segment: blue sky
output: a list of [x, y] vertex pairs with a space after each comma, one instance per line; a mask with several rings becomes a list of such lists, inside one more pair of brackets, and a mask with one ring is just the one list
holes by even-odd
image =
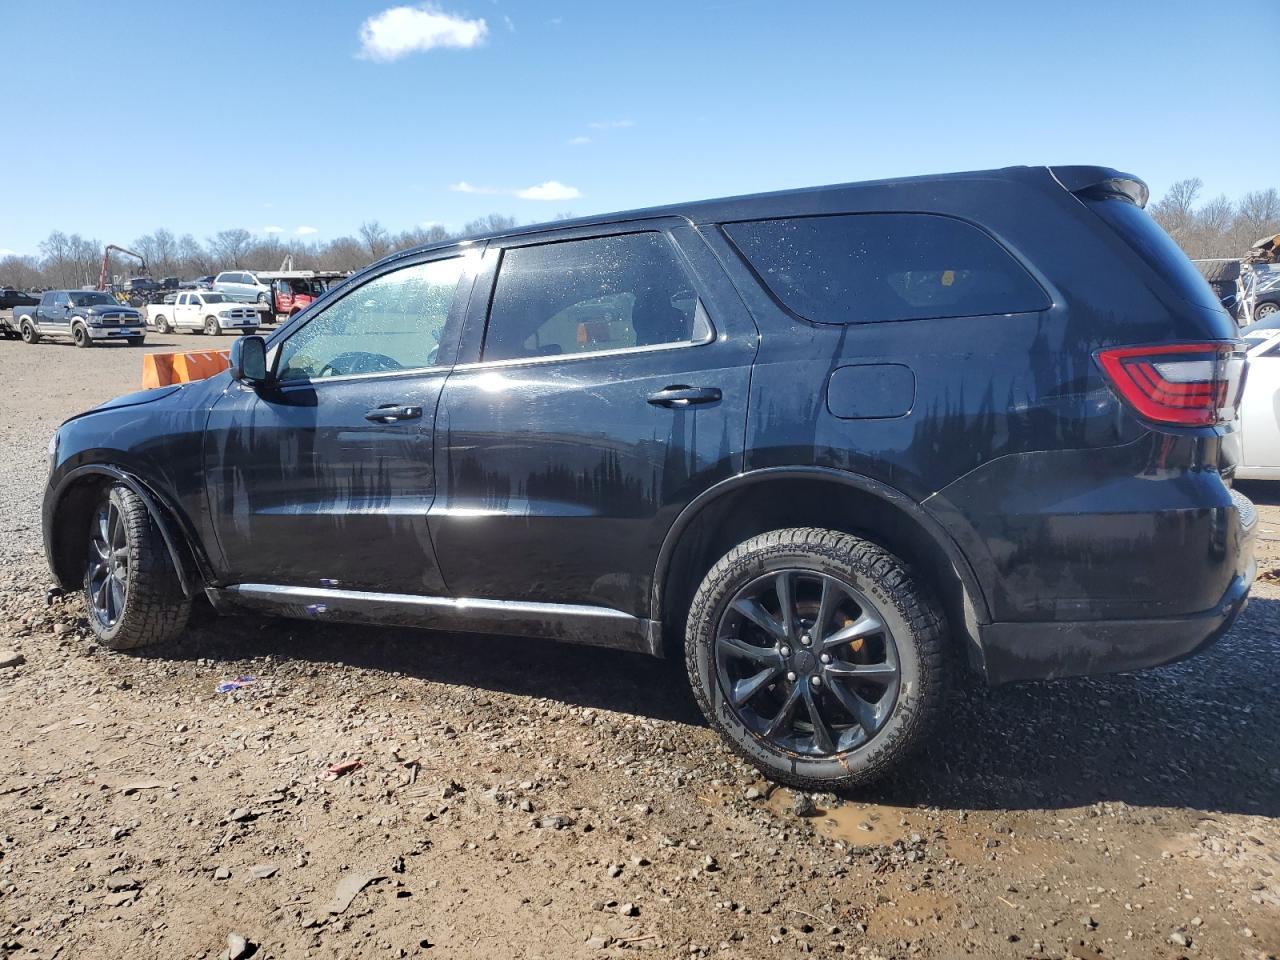
[[[1208, 196], [1280, 185], [1280, 127], [1238, 104], [1248, 74], [1230, 37], [1246, 26], [1228, 6], [1212, 12], [1193, 0], [1155, 0], [1133, 3], [933, 2], [536, 2], [453, 0], [391, 14], [388, 0], [285, 0], [209, 3], [0, 0], [2, 32], [33, 71], [6, 75], [6, 117], [27, 132], [0, 150], [0, 249], [30, 254], [53, 228], [123, 244], [160, 226], [202, 238], [229, 226], [330, 240], [373, 218], [394, 230], [437, 221], [452, 227], [492, 211], [525, 221], [785, 187], [1025, 163], [1102, 163], [1140, 174], [1158, 195], [1176, 178], [1200, 176]], [[1254, 36], [1280, 35], [1280, 2], [1251, 5], [1247, 29]]]

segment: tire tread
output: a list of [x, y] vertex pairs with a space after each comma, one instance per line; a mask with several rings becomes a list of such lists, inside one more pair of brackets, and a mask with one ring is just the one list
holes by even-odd
[[884, 588], [914, 635], [920, 663], [918, 682], [921, 693], [897, 707], [907, 711], [904, 719], [874, 753], [869, 764], [837, 780], [812, 778], [773, 769], [761, 771], [771, 778], [803, 790], [820, 791], [859, 786], [882, 778], [914, 750], [937, 720], [945, 701], [948, 676], [945, 620], [932, 596], [914, 579], [902, 561], [881, 546], [848, 533], [812, 527], [778, 529], [755, 536], [734, 547], [709, 570], [691, 600], [685, 643], [686, 665], [694, 695], [704, 715], [735, 753], [756, 767], [760, 764], [720, 723], [709, 694], [698, 680], [696, 618], [705, 615], [714, 595], [735, 570], [770, 554], [806, 551], [822, 554], [827, 560], [852, 567]]

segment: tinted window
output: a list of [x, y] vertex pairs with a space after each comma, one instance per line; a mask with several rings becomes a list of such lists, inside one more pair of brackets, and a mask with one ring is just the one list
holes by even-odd
[[429, 367], [435, 363], [441, 334], [451, 308], [463, 267], [462, 257], [402, 268], [376, 278], [350, 291], [283, 342], [277, 368], [281, 380], [301, 380]]
[[1190, 302], [1219, 309], [1222, 304], [1202, 275], [1172, 239], [1144, 210], [1133, 203], [1122, 199], [1089, 200], [1087, 205], [1115, 230], [1143, 260], [1172, 285], [1177, 295]]
[[979, 229], [956, 219], [924, 214], [859, 214], [732, 223], [723, 228], [776, 297], [798, 316], [821, 323], [852, 323], [1031, 312], [1051, 306], [1044, 291], [1007, 251]]
[[504, 251], [493, 297], [483, 353], [486, 360], [568, 355], [702, 340], [704, 322], [691, 285], [669, 241], [661, 233], [645, 232], [516, 248]]

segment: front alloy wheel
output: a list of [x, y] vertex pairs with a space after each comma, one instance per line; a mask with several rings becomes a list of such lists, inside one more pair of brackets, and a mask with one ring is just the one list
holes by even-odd
[[109, 496], [99, 507], [91, 530], [89, 559], [86, 577], [86, 598], [97, 622], [108, 628], [115, 627], [124, 610], [128, 586], [129, 547], [126, 529], [119, 503]]
[[90, 518], [83, 593], [90, 625], [103, 645], [115, 650], [130, 649], [174, 638], [185, 628], [191, 603], [184, 595], [164, 539], [140, 496], [121, 483], [105, 489]]
[[761, 534], [737, 546], [709, 570], [690, 605], [686, 634], [686, 660], [692, 688], [705, 716], [731, 747], [769, 778], [805, 789], [828, 790], [870, 783], [901, 762], [921, 741], [944, 697], [944, 621], [925, 589], [914, 580], [900, 560], [877, 545], [845, 533], [813, 528], [792, 528]]

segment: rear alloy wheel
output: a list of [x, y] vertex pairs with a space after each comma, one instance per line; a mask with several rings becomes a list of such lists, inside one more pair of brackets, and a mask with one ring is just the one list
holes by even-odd
[[827, 790], [865, 784], [883, 776], [919, 743], [943, 700], [943, 621], [924, 591], [910, 578], [900, 560], [880, 547], [845, 533], [799, 527], [758, 535], [735, 548], [709, 571], [690, 605], [685, 656], [695, 695], [711, 725], [744, 757], [772, 779], [805, 789]]
[[87, 327], [81, 323], [76, 323], [72, 329], [72, 338], [76, 347], [81, 348], [86, 348], [92, 345], [92, 341], [89, 335]]
[[33, 344], [37, 343], [39, 339], [39, 335], [30, 319], [25, 319], [21, 322], [19, 335], [24, 342], [28, 344]]
[[1280, 305], [1270, 302], [1265, 302], [1256, 307], [1254, 313], [1254, 320], [1257, 321], [1271, 317], [1280, 312]]
[[205, 318], [203, 329], [204, 333], [209, 336], [216, 336], [220, 334], [220, 328], [217, 319], [213, 315]]
[[156, 330], [161, 334], [168, 334], [171, 330], [170, 324], [165, 316], [161, 315], [156, 317]]
[[141, 499], [125, 486], [118, 484], [107, 489], [92, 515], [88, 540], [84, 593], [89, 622], [100, 641], [113, 650], [126, 650], [174, 638], [185, 628], [191, 602], [184, 596], [164, 540]]

